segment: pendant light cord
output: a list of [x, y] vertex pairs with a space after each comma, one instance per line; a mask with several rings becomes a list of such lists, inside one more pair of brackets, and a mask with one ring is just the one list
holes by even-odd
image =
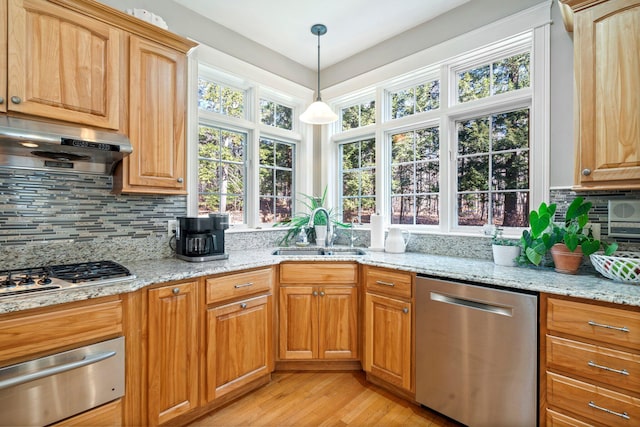
[[321, 101], [320, 90], [320, 39], [321, 35], [319, 31], [317, 35], [318, 41], [318, 55], [317, 63], [318, 61], [317, 72], [317, 96], [316, 101]]

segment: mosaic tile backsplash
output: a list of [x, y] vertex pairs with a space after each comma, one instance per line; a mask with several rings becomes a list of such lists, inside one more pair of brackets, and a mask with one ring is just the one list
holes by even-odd
[[[0, 269], [4, 269], [105, 259], [122, 262], [162, 258], [172, 256], [167, 235], [167, 220], [186, 215], [186, 196], [116, 195], [112, 193], [112, 177], [106, 176], [60, 174], [45, 172], [0, 168]], [[412, 235], [407, 251], [473, 258], [492, 259], [490, 240], [483, 236], [467, 237], [430, 234]], [[227, 250], [237, 250], [275, 246], [286, 231], [280, 229], [273, 230], [230, 232], [226, 238]], [[607, 204], [609, 199], [640, 199], [640, 191], [616, 191], [579, 193], [594, 203], [591, 220], [600, 223], [603, 240], [611, 241], [607, 235]], [[577, 196], [570, 190], [552, 190], [551, 201], [558, 204], [557, 220], [561, 218], [571, 200]], [[369, 247], [369, 230], [354, 230], [356, 247]], [[622, 249], [640, 250], [640, 239], [618, 239]], [[350, 230], [339, 230], [336, 245], [349, 245]]]

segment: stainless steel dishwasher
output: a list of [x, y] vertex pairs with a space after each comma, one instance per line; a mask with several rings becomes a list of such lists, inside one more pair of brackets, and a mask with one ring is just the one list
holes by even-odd
[[416, 284], [416, 401], [468, 426], [507, 427], [537, 426], [537, 366], [538, 362], [537, 331], [537, 295], [501, 290], [423, 277], [418, 277]]

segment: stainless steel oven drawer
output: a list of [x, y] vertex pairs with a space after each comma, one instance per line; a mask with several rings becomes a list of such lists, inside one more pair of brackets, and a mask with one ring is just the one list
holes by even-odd
[[0, 369], [0, 426], [43, 426], [70, 417], [118, 398], [124, 395], [124, 336], [114, 339], [6, 367]]

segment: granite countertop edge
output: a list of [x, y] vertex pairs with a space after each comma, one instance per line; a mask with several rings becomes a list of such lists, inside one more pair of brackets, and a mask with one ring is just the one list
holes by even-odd
[[229, 259], [197, 263], [170, 258], [122, 263], [136, 276], [133, 280], [101, 285], [88, 285], [57, 291], [6, 298], [0, 301], [0, 314], [136, 291], [149, 285], [182, 280], [274, 265], [287, 261], [355, 261], [361, 264], [413, 272], [432, 277], [521, 290], [576, 297], [605, 302], [640, 307], [640, 285], [620, 283], [604, 278], [595, 272], [571, 275], [557, 273], [551, 269], [497, 266], [492, 261], [417, 253], [394, 254], [368, 251], [366, 255], [298, 256], [272, 255], [273, 248], [229, 252]]

